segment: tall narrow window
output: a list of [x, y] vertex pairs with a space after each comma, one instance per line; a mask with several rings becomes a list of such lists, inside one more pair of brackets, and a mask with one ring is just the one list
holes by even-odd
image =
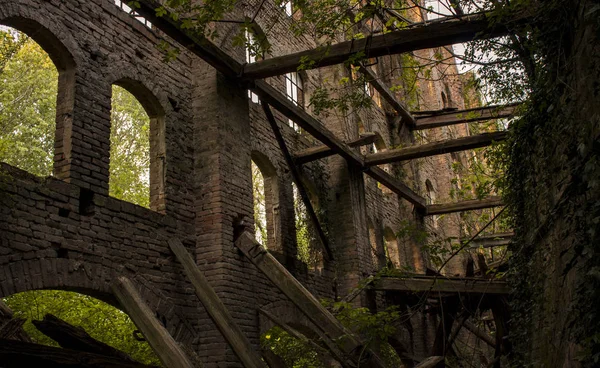
[[[246, 50], [245, 49], [246, 61], [248, 63], [253, 63], [257, 61], [258, 45], [254, 34], [246, 29], [245, 31], [245, 35], [247, 43]], [[250, 100], [254, 103], [259, 103], [259, 97], [255, 93], [248, 90], [248, 96]]]
[[291, 0], [287, 1], [284, 1], [282, 5], [282, 9], [283, 8], [286, 15], [288, 16], [292, 16], [293, 14], [293, 5]]
[[255, 229], [255, 237], [258, 242], [266, 246], [267, 246], [267, 215], [266, 208], [265, 185], [264, 178], [258, 166], [252, 160], [251, 164], [252, 172], [253, 198], [254, 219]]
[[[323, 259], [319, 248], [314, 247], [317, 241], [315, 232], [311, 225], [307, 210], [302, 199], [298, 189], [294, 183], [292, 183], [294, 209], [297, 246], [297, 255], [298, 259], [305, 263], [310, 269], [315, 269], [322, 265]], [[316, 201], [310, 201], [313, 203]]]
[[[430, 180], [428, 179], [427, 179], [425, 185], [426, 183], [426, 192], [427, 190], [426, 200], [428, 205], [434, 204], [436, 200], [436, 194], [433, 186]], [[431, 217], [432, 228], [436, 229], [438, 228], [438, 216], [436, 215], [434, 215], [429, 217]]]
[[389, 261], [394, 268], [400, 268], [400, 255], [398, 243], [395, 233], [388, 227], [384, 231], [384, 241], [387, 257]]
[[[301, 78], [297, 72], [293, 72], [285, 74], [286, 90], [286, 94], [289, 100], [290, 100], [297, 106], [304, 108], [304, 96], [303, 83]], [[289, 119], [288, 122], [289, 126], [293, 128], [297, 132], [301, 131], [299, 127], [293, 120]]]
[[47, 176], [52, 174], [54, 153], [56, 124], [56, 108], [58, 85], [58, 71], [49, 56], [38, 44], [25, 34], [9, 27], [1, 27], [0, 33], [0, 160], [39, 176]]

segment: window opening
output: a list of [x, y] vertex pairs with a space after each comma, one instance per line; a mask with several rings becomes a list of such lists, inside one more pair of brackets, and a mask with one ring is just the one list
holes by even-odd
[[109, 195], [119, 199], [139, 205], [150, 209], [150, 118], [136, 97], [120, 86], [113, 85], [112, 90], [111, 133], [109, 176]]
[[267, 247], [267, 218], [266, 207], [265, 184], [264, 178], [258, 166], [251, 160], [252, 175], [253, 197], [254, 220], [255, 228], [255, 237], [257, 241]]
[[1, 26], [0, 31], [0, 107], [0, 161], [7, 163], [38, 176], [52, 176], [53, 169], [57, 111], [57, 98], [59, 79], [59, 72], [49, 55], [31, 38], [24, 33], [9, 27]]
[[120, 8], [131, 16], [135, 19], [149, 28], [152, 29], [152, 24], [145, 18], [135, 11], [129, 6], [127, 5], [127, 1], [115, 0], [115, 4]]
[[295, 183], [292, 184], [294, 212], [297, 246], [297, 258], [306, 264], [309, 268], [314, 269], [322, 262], [322, 256], [318, 250], [313, 246], [317, 240], [316, 235], [309, 223], [310, 219], [306, 208]]
[[384, 241], [386, 253], [387, 258], [389, 263], [395, 268], [400, 268], [400, 260], [398, 242], [395, 233], [389, 228], [384, 229]]
[[[425, 185], [426, 183], [426, 189], [427, 193], [426, 198], [427, 204], [430, 205], [434, 204], [436, 200], [436, 194], [433, 186], [430, 180], [428, 179], [427, 178]], [[437, 229], [438, 227], [438, 216], [436, 215], [432, 215], [434, 216], [430, 216], [433, 229]]]
[[[286, 94], [288, 99], [292, 101], [294, 105], [304, 108], [304, 98], [303, 83], [301, 78], [297, 72], [293, 72], [285, 74], [286, 90]], [[290, 127], [294, 129], [296, 132], [300, 132], [300, 127], [292, 119], [288, 119], [288, 123]]]
[[[245, 37], [247, 41], [245, 53], [246, 55], [246, 63], [253, 63], [257, 61], [256, 48], [258, 45], [254, 34], [246, 29], [245, 32]], [[248, 98], [254, 103], [260, 104], [259, 97], [253, 91], [248, 90]]]
[[288, 16], [292, 16], [293, 14], [293, 5], [291, 0], [290, 1], [286, 1], [282, 4], [282, 8], [283, 8], [286, 15]]

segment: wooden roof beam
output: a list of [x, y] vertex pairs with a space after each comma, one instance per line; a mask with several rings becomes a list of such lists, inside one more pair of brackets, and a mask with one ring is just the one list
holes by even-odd
[[492, 38], [508, 34], [510, 24], [521, 22], [527, 18], [521, 14], [505, 24], [498, 24], [489, 20], [486, 13], [466, 16], [459, 19], [455, 17], [450, 17], [428, 24], [391, 32], [385, 34], [347, 41], [268, 59], [245, 65], [242, 76], [247, 79], [256, 79], [270, 77], [296, 71], [301, 66], [305, 69], [313, 69], [343, 63], [356, 54], [361, 53], [370, 58], [444, 46], [479, 39]]
[[486, 133], [478, 135], [463, 137], [455, 139], [430, 143], [403, 148], [384, 151], [364, 156], [366, 166], [372, 166], [426, 157], [460, 151], [483, 147], [491, 145], [493, 142], [505, 140], [507, 136], [507, 132], [503, 131]]
[[[336, 154], [332, 149], [325, 145], [319, 145], [298, 151], [294, 156], [294, 160], [296, 164], [304, 164], [316, 160], [325, 158]], [[377, 137], [376, 133], [370, 132], [362, 133], [359, 138], [355, 140], [347, 142], [345, 143], [350, 147], [358, 147], [374, 143], [376, 141]]]
[[419, 277], [402, 278], [398, 277], [382, 277], [374, 282], [371, 288], [380, 291], [422, 292], [426, 292], [463, 293], [490, 294], [502, 294], [506, 295], [510, 292], [510, 288], [505, 281], [490, 280], [475, 278], [450, 278], [430, 276], [431, 277], [423, 276]]
[[495, 207], [504, 206], [504, 202], [501, 197], [495, 196], [487, 198], [479, 200], [480, 199], [462, 201], [454, 203], [440, 204], [428, 205], [426, 211], [425, 215], [431, 216], [457, 212], [461, 212]]
[[511, 240], [515, 233], [509, 232], [501, 233], [483, 236], [477, 238], [472, 240], [470, 244], [471, 244], [471, 248], [478, 248], [480, 247], [487, 248], [499, 246], [504, 246], [509, 244]]
[[515, 114], [519, 104], [509, 104], [511, 105], [497, 106], [491, 106], [443, 113], [427, 116], [422, 116], [416, 117], [416, 123], [413, 128], [416, 130], [420, 130], [434, 128], [451, 125], [472, 122], [483, 121], [492, 119], [509, 118]]
[[380, 168], [376, 167], [368, 167], [364, 172], [389, 189], [414, 205], [417, 210], [426, 211], [426, 200], [415, 192], [405, 184]]

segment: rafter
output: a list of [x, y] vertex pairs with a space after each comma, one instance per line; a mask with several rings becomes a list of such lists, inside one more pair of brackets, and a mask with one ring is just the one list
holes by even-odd
[[403, 278], [397, 277], [382, 277], [374, 282], [371, 288], [375, 290], [390, 291], [415, 292], [426, 292], [463, 293], [492, 294], [509, 294], [510, 288], [505, 281], [490, 280], [478, 278], [450, 278], [431, 276], [420, 276], [418, 277]]
[[[294, 156], [294, 160], [296, 164], [304, 164], [316, 160], [325, 158], [336, 154], [332, 149], [325, 145], [319, 145], [298, 151]], [[350, 147], [357, 147], [374, 143], [377, 139], [377, 135], [371, 132], [367, 132], [362, 134], [358, 139], [351, 141], [345, 143]]]
[[480, 247], [487, 248], [499, 246], [504, 246], [509, 244], [511, 240], [515, 233], [509, 232], [504, 233], [500, 233], [489, 235], [479, 237], [471, 241], [471, 248], [478, 248]]
[[493, 142], [505, 140], [508, 132], [500, 131], [501, 132], [485, 133], [479, 135], [463, 137], [455, 139], [430, 143], [403, 148], [379, 152], [365, 156], [365, 162], [366, 166], [372, 166], [426, 157], [488, 146]]
[[418, 130], [434, 128], [451, 125], [463, 123], [482, 121], [493, 119], [508, 118], [514, 116], [520, 104], [509, 104], [511, 105], [497, 106], [492, 106], [442, 113], [416, 117], [416, 123], [413, 129]]
[[494, 207], [504, 206], [504, 202], [501, 197], [494, 196], [487, 198], [483, 199], [469, 200], [453, 203], [442, 204], [428, 205], [426, 211], [425, 215], [438, 215], [457, 212], [462, 212], [466, 211], [482, 209]]
[[367, 57], [375, 57], [396, 54], [437, 47], [479, 39], [485, 39], [501, 36], [508, 33], [508, 26], [512, 23], [523, 21], [524, 15], [519, 15], [506, 24], [499, 24], [489, 20], [487, 14], [476, 14], [459, 18], [449, 17], [444, 20], [429, 24], [391, 32], [385, 34], [347, 41], [282, 56], [267, 59], [253, 63], [244, 66], [243, 77], [249, 79], [266, 78], [298, 70], [301, 65], [305, 70], [333, 65], [345, 62], [350, 58], [357, 55], [363, 55]]

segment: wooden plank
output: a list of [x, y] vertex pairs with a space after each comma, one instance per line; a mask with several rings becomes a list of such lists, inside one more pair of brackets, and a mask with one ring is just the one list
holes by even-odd
[[469, 321], [465, 321], [464, 323], [464, 327], [480, 339], [491, 347], [495, 347], [496, 345], [495, 339], [490, 335], [486, 332], [482, 330]]
[[253, 349], [251, 345], [229, 312], [194, 261], [179, 239], [171, 238], [168, 242], [170, 248], [183, 267], [186, 275], [194, 287], [196, 295], [215, 324], [245, 367], [252, 368], [265, 367], [265, 365]]
[[294, 162], [271, 110], [267, 103], [263, 102], [262, 107], [284, 157], [285, 160], [292, 175], [293, 182], [294, 182], [304, 204], [308, 215], [311, 222], [318, 235], [321, 244], [325, 251], [326, 258], [330, 261], [334, 259], [333, 254], [329, 246], [328, 240], [320, 224], [307, 192], [302, 182], [300, 174]]
[[103, 355], [116, 357], [126, 361], [135, 361], [127, 354], [91, 337], [83, 328], [74, 326], [50, 314], [46, 314], [41, 321], [35, 320], [31, 321], [38, 330], [58, 343], [63, 348], [70, 349]]
[[[295, 164], [303, 164], [319, 159], [325, 158], [336, 154], [332, 149], [325, 145], [320, 145], [298, 151], [293, 156]], [[377, 138], [377, 134], [371, 132], [367, 132], [362, 134], [359, 138], [345, 143], [350, 147], [358, 147], [371, 144], [375, 142]]]
[[359, 53], [368, 58], [390, 55], [443, 46], [479, 39], [486, 39], [506, 35], [509, 31], [506, 25], [524, 21], [525, 15], [519, 15], [512, 20], [504, 24], [488, 20], [487, 14], [476, 14], [463, 17], [459, 19], [448, 17], [428, 24], [390, 32], [385, 34], [367, 37], [320, 47], [278, 57], [271, 58], [248, 64], [244, 66], [243, 77], [249, 79], [265, 78], [296, 71], [301, 66], [305, 69], [313, 69], [342, 63]]
[[399, 180], [389, 174], [379, 167], [372, 166], [374, 167], [369, 167], [363, 171], [394, 192], [414, 205], [417, 210], [422, 211], [426, 211], [426, 200], [415, 192], [410, 188]]
[[427, 358], [415, 366], [414, 368], [433, 368], [435, 367], [444, 360], [444, 356], [432, 356]]
[[489, 248], [499, 246], [504, 246], [509, 244], [514, 234], [513, 232], [505, 232], [503, 233], [499, 233], [477, 237], [471, 241], [471, 248], [480, 248], [478, 247]]
[[371, 287], [375, 290], [411, 292], [426, 292], [463, 293], [490, 294], [509, 294], [510, 288], [505, 281], [490, 280], [473, 278], [454, 278], [448, 279], [437, 277], [402, 278], [394, 277], [383, 277], [374, 282]]
[[156, 318], [154, 313], [143, 300], [132, 282], [124, 276], [119, 276], [111, 285], [114, 294], [124, 309], [141, 332], [161, 361], [168, 368], [192, 368], [193, 366], [188, 358], [162, 324]]
[[438, 114], [429, 116], [422, 116], [416, 117], [416, 123], [414, 127], [415, 130], [429, 129], [434, 128], [451, 125], [465, 123], [512, 117], [516, 112], [520, 104], [510, 104], [512, 105], [482, 107], [478, 108], [470, 109]]
[[364, 347], [360, 340], [348, 330], [297, 280], [259, 243], [255, 240], [253, 235], [245, 230], [235, 242], [236, 246], [279, 290], [283, 292], [298, 309], [303, 312], [310, 321], [330, 338], [338, 343], [339, 348], [355, 362], [359, 362], [363, 358], [368, 360], [364, 364], [371, 367], [384, 367], [382, 362], [374, 352], [366, 353], [362, 351]]
[[45, 367], [102, 368], [110, 367], [119, 368], [145, 368], [152, 367], [137, 362], [123, 361], [125, 360], [112, 356], [108, 356], [73, 350], [54, 347], [13, 340], [0, 339], [0, 365], [4, 368]]
[[0, 339], [11, 339], [14, 335], [18, 335], [23, 330], [23, 326], [26, 320], [22, 318], [13, 318], [0, 325]]
[[506, 140], [508, 132], [504, 131], [486, 133], [443, 141], [430, 143], [403, 148], [384, 151], [365, 156], [365, 166], [371, 166], [378, 165], [432, 156], [477, 148], [491, 145], [494, 142]]
[[504, 206], [504, 202], [501, 197], [495, 196], [479, 200], [478, 199], [472, 200], [467, 200], [454, 203], [440, 204], [428, 205], [426, 211], [425, 215], [431, 216], [457, 212], [461, 212], [481, 209], [502, 206]]
[[367, 78], [368, 82], [379, 92], [382, 97], [402, 118], [401, 123], [403, 124], [407, 124], [411, 129], [415, 126], [416, 122], [415, 118], [411, 115], [407, 108], [397, 100], [393, 92], [379, 79], [377, 75], [368, 68], [361, 64], [360, 63], [359, 69]]

